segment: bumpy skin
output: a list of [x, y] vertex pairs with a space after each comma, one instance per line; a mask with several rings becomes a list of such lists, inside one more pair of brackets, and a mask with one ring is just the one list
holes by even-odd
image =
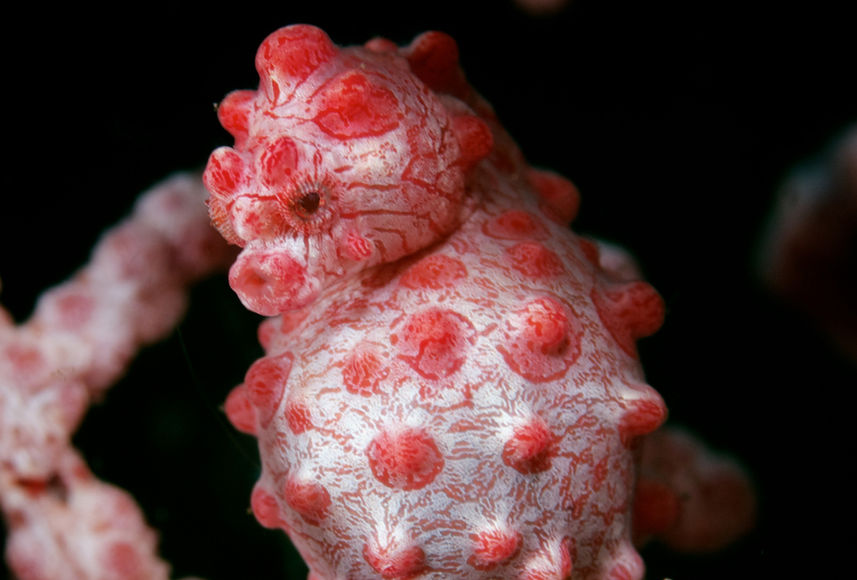
[[[634, 341], [657, 330], [663, 318], [662, 300], [621, 253], [575, 235], [566, 228], [579, 204], [575, 186], [559, 176], [530, 168], [485, 103], [467, 84], [457, 62], [456, 44], [446, 35], [428, 32], [403, 49], [379, 38], [357, 48], [337, 48], [321, 30], [296, 25], [272, 33], [257, 53], [260, 90], [232, 92], [219, 107], [220, 120], [237, 141], [213, 153], [205, 174], [212, 220], [227, 239], [243, 247], [229, 280], [246, 306], [271, 318], [259, 329], [266, 356], [255, 363], [227, 400], [226, 411], [236, 428], [258, 436], [264, 471], [252, 494], [252, 509], [262, 525], [287, 531], [317, 579], [501, 578], [546, 579], [640, 579], [644, 567], [630, 540], [637, 439], [661, 425], [667, 411], [659, 395], [645, 384]], [[675, 513], [654, 527], [663, 531], [681, 518]]]

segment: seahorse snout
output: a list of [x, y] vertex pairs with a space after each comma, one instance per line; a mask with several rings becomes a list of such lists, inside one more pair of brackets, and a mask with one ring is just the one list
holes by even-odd
[[228, 273], [230, 285], [248, 309], [265, 316], [275, 316], [289, 310], [299, 308], [313, 301], [319, 292], [319, 281], [308, 275], [307, 267], [288, 253], [281, 250], [256, 250], [244, 249]]

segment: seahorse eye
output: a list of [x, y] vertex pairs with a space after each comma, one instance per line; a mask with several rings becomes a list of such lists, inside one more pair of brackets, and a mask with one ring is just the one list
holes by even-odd
[[319, 192], [313, 190], [305, 193], [298, 197], [294, 206], [296, 211], [300, 217], [308, 217], [315, 213], [319, 208], [321, 204], [321, 196]]
[[284, 191], [278, 195], [281, 209], [289, 227], [295, 232], [306, 234], [319, 233], [327, 230], [335, 216], [336, 198], [335, 187], [323, 180], [310, 180], [301, 181], [295, 189]]

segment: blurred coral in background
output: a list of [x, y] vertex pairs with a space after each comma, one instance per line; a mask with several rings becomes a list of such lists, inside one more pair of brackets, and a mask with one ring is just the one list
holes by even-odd
[[857, 128], [852, 127], [832, 145], [823, 158], [797, 169], [784, 184], [763, 248], [761, 268], [766, 281], [775, 293], [806, 314], [831, 335], [832, 339], [845, 354], [857, 362]]

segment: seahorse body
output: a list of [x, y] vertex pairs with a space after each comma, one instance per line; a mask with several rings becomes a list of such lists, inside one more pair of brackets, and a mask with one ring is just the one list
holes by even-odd
[[557, 175], [530, 168], [485, 103], [468, 85], [458, 65], [456, 43], [442, 33], [425, 33], [404, 49], [378, 38], [361, 47], [338, 48], [317, 28], [300, 25], [275, 31], [261, 46], [256, 62], [261, 78], [259, 90], [233, 92], [221, 104], [218, 115], [237, 143], [212, 154], [205, 176], [212, 219], [225, 238], [243, 247], [229, 280], [247, 307], [270, 317], [259, 329], [265, 353], [227, 400], [226, 411], [236, 428], [258, 436], [263, 469], [250, 503], [261, 524], [287, 531], [318, 580], [378, 578], [568, 578], [641, 579], [644, 567], [630, 540], [637, 437], [656, 429], [666, 417], [664, 402], [644, 381], [634, 341], [657, 330], [663, 318], [662, 300], [621, 254], [573, 234], [567, 227], [579, 203], [574, 185]]

